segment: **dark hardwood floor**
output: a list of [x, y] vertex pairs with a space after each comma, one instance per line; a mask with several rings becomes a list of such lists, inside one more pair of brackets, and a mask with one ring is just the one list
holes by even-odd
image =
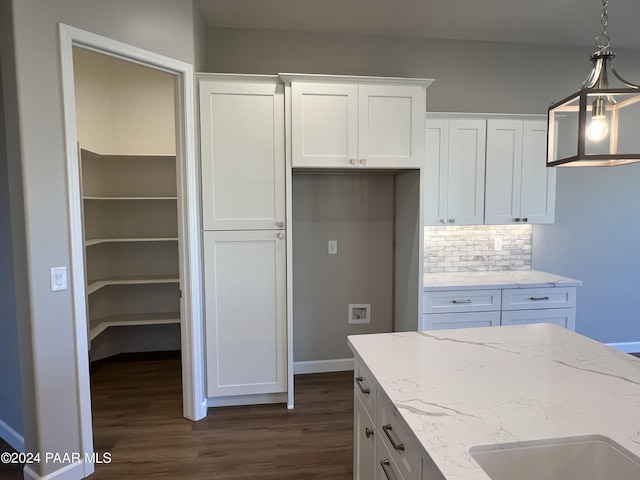
[[254, 478], [288, 480], [331, 478], [338, 480], [352, 479], [352, 452], [353, 392], [351, 372], [295, 376], [296, 408], [289, 412], [283, 404], [210, 409], [207, 418], [199, 422], [192, 422], [182, 418], [180, 374], [180, 360], [169, 359], [105, 362], [92, 373], [92, 387], [95, 448], [97, 452], [110, 452], [112, 459], [111, 464], [97, 464], [95, 473], [91, 478], [96, 480], [120, 478], [135, 479], [141, 478], [241, 480]]

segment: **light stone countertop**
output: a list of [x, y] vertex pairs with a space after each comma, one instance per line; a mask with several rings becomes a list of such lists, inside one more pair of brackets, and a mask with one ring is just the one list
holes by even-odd
[[504, 289], [509, 288], [554, 287], [565, 287], [582, 286], [582, 281], [545, 272], [534, 270], [527, 270], [523, 271], [490, 271], [468, 272], [434, 273], [424, 273], [424, 291], [481, 289], [496, 288]]
[[605, 435], [640, 457], [640, 360], [576, 333], [551, 324], [529, 325], [348, 336], [348, 342], [356, 357], [365, 363], [420, 444], [447, 480], [490, 480], [487, 475], [466, 450], [472, 446], [595, 434]]

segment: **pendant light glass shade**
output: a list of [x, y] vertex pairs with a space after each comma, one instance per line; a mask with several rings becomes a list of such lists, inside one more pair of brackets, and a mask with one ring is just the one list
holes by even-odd
[[[603, 31], [596, 39], [596, 46], [600, 49], [590, 56], [594, 67], [579, 91], [559, 102], [551, 105], [548, 110], [548, 129], [547, 166], [612, 166], [640, 162], [640, 86], [625, 81], [615, 70], [612, 63], [615, 53], [608, 49], [610, 42], [606, 33], [607, 1], [603, 5]], [[615, 88], [609, 85], [610, 76], [620, 84]]]

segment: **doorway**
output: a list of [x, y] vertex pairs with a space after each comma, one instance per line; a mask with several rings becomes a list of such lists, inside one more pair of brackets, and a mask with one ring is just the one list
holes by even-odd
[[[90, 331], [96, 327], [87, 323], [91, 320], [87, 295], [90, 291], [87, 280], [96, 270], [85, 270], [85, 244], [83, 218], [84, 202], [80, 152], [78, 148], [78, 117], [76, 113], [76, 94], [74, 70], [74, 49], [80, 48], [170, 75], [174, 86], [173, 102], [175, 127], [173, 137], [175, 141], [175, 199], [148, 200], [147, 203], [175, 202], [176, 236], [164, 235], [164, 238], [177, 238], [177, 284], [174, 270], [172, 280], [177, 286], [179, 311], [179, 341], [182, 362], [183, 414], [189, 419], [198, 420], [206, 416], [203, 385], [202, 308], [199, 208], [198, 199], [198, 179], [195, 143], [195, 103], [193, 67], [188, 64], [65, 25], [60, 25], [61, 56], [67, 161], [71, 251], [70, 283], [74, 305], [76, 344], [77, 391], [80, 407], [78, 414], [81, 427], [82, 449], [89, 456], [93, 452], [89, 366], [87, 351]], [[93, 473], [93, 464], [87, 462], [84, 466], [85, 476]], [[165, 233], [161, 224], [155, 232], [157, 238]], [[177, 325], [172, 315], [163, 326], [170, 328], [172, 322]], [[145, 208], [153, 211], [157, 207], [148, 205], [142, 209], [146, 219]], [[120, 206], [115, 208], [128, 216], [128, 211]], [[173, 263], [161, 268], [175, 268]], [[104, 330], [119, 328], [108, 325]], [[109, 213], [99, 213], [108, 219]], [[98, 239], [101, 232], [93, 231]], [[164, 217], [156, 212], [151, 216]], [[175, 310], [163, 313], [176, 314]]]

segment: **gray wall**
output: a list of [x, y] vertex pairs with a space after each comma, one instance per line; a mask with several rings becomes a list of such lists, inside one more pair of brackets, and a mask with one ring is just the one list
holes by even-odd
[[8, 159], [5, 131], [4, 112], [4, 104], [2, 90], [2, 77], [0, 76], [0, 133], [0, 435], [15, 448], [22, 447], [19, 443], [23, 435], [22, 404], [21, 385], [19, 365], [18, 330], [18, 318], [17, 314], [12, 235]]
[[[346, 335], [390, 331], [393, 312], [392, 304], [393, 290], [393, 175], [293, 175], [293, 209], [294, 343], [294, 362], [352, 358], [346, 343]], [[348, 304], [371, 304], [371, 324], [348, 324]], [[328, 240], [338, 240], [338, 255], [327, 255]]]
[[[437, 80], [427, 91], [427, 110], [520, 113], [545, 113], [549, 104], [576, 91], [590, 69], [590, 49], [488, 43], [394, 38], [384, 37], [216, 28], [208, 28], [207, 33], [207, 70], [214, 72], [265, 73], [290, 72], [425, 77]], [[578, 294], [577, 331], [599, 340], [609, 342], [640, 342], [640, 324], [637, 320], [635, 297], [628, 294], [638, 283], [636, 271], [640, 268], [636, 248], [640, 209], [634, 207], [637, 185], [640, 181], [640, 167], [633, 165], [606, 169], [559, 169], [557, 183], [556, 224], [534, 227], [533, 267], [582, 279], [584, 283]], [[632, 81], [640, 82], [640, 53], [618, 51], [616, 65], [621, 74]]]
[[[73, 311], [70, 290], [51, 293], [49, 286], [49, 267], [70, 266], [69, 224], [67, 208], [67, 191], [58, 32], [60, 22], [193, 64], [195, 60], [193, 4], [191, 0], [110, 0], [58, 0], [51, 2], [36, 0], [1, 1], [3, 14], [9, 4], [13, 9], [13, 40], [16, 60], [14, 68], [3, 72], [5, 100], [15, 99], [15, 108], [10, 108], [12, 134], [7, 135], [11, 174], [12, 160], [19, 164], [26, 215], [20, 215], [25, 224], [25, 242], [13, 244], [22, 246], [27, 261], [15, 267], [16, 271], [26, 276], [27, 291], [17, 293], [21, 335], [21, 358], [26, 451], [35, 452], [79, 452], [81, 443], [78, 410]], [[43, 463], [30, 466], [41, 477], [61, 468], [60, 464]], [[3, 15], [0, 35], [6, 36], [12, 22]], [[12, 49], [4, 43], [2, 53], [3, 62]], [[21, 210], [12, 203], [12, 215]]]

